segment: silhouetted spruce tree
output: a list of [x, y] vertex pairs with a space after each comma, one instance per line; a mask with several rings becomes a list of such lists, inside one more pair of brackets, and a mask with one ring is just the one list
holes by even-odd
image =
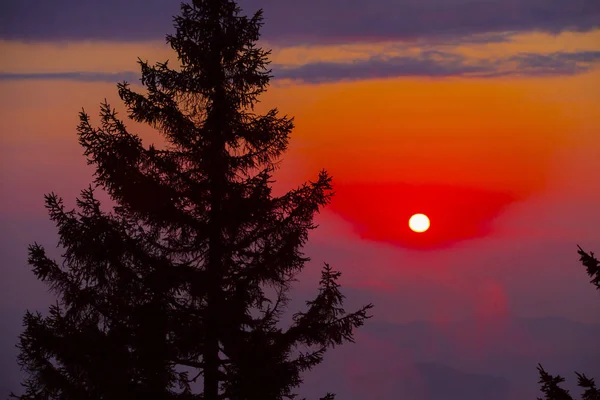
[[[152, 125], [163, 134], [167, 148], [145, 147], [139, 137], [129, 131], [106, 101], [101, 106], [99, 127], [93, 127], [85, 111], [80, 113], [79, 139], [89, 163], [96, 167], [94, 185], [81, 192], [76, 209], [68, 210], [54, 193], [45, 197], [51, 219], [56, 223], [64, 252], [62, 265], [49, 258], [38, 243], [29, 247], [29, 261], [37, 278], [47, 283], [59, 298], [46, 315], [26, 312], [18, 361], [27, 374], [21, 399], [226, 399], [262, 400], [292, 398], [294, 389], [302, 383], [301, 374], [321, 362], [326, 349], [353, 340], [353, 329], [363, 324], [371, 304], [351, 313], [344, 312], [337, 280], [340, 275], [325, 264], [317, 297], [308, 303], [306, 311], [295, 313], [291, 327], [283, 329], [278, 323], [287, 303], [290, 284], [308, 259], [301, 251], [318, 210], [329, 202], [331, 194], [330, 177], [322, 171], [316, 180], [276, 198], [271, 192], [272, 175], [281, 154], [286, 150], [293, 119], [280, 117], [276, 109], [258, 116], [252, 107], [269, 82], [268, 52], [256, 47], [262, 20], [260, 10], [251, 18], [240, 15], [240, 10], [232, 0], [197, 0], [181, 6], [181, 14], [174, 19], [176, 34], [167, 36], [167, 42], [177, 53], [181, 68], [173, 69], [165, 62], [153, 66], [139, 60], [146, 94], [135, 93], [126, 82], [117, 87], [131, 119]], [[94, 195], [96, 189], [105, 190], [117, 205], [106, 211]], [[190, 383], [202, 376], [200, 393], [195, 393]]]
[[[555, 376], [548, 374], [541, 365], [537, 365], [540, 376], [541, 391], [544, 393], [544, 400], [573, 400], [568, 390], [564, 389], [559, 385], [566, 380], [559, 375]], [[600, 263], [595, 257], [593, 252], [587, 253], [579, 246], [578, 254], [580, 255], [580, 261], [586, 269], [589, 276], [592, 278], [590, 282], [600, 290]], [[600, 400], [600, 390], [596, 385], [594, 379], [586, 377], [585, 375], [575, 372], [578, 378], [578, 386], [586, 390], [582, 395], [582, 400]], [[538, 400], [543, 400], [539, 397]]]

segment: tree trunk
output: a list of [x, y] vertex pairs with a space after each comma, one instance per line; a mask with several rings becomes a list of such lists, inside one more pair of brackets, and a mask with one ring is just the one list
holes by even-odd
[[212, 67], [211, 76], [214, 83], [214, 94], [211, 114], [206, 122], [212, 144], [210, 172], [210, 185], [211, 199], [209, 245], [209, 251], [207, 268], [208, 282], [205, 347], [204, 356], [204, 400], [219, 400], [220, 366], [219, 349], [220, 329], [219, 318], [221, 307], [222, 294], [223, 242], [223, 236], [222, 205], [224, 189], [227, 184], [226, 149], [225, 129], [227, 125], [227, 118], [225, 108], [224, 74], [221, 59], [221, 49], [219, 11], [219, 0], [212, 0], [214, 29], [215, 35], [211, 46], [212, 60]]

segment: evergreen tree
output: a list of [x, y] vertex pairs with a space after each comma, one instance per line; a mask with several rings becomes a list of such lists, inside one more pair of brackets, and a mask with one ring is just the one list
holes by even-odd
[[[294, 122], [274, 109], [261, 116], [253, 110], [258, 96], [266, 90], [270, 77], [268, 52], [256, 46], [262, 21], [261, 11], [247, 18], [232, 0], [193, 0], [191, 4], [182, 4], [180, 15], [174, 18], [176, 34], [167, 36], [167, 43], [176, 51], [180, 66], [172, 69], [167, 62], [151, 65], [139, 59], [145, 95], [135, 92], [126, 81], [117, 87], [131, 119], [152, 125], [165, 137], [166, 147], [145, 146], [137, 135], [131, 133], [106, 100], [101, 106], [99, 127], [94, 127], [85, 111], [81, 111], [78, 137], [89, 163], [96, 168], [94, 183], [80, 193], [76, 209], [67, 209], [56, 194], [45, 195], [46, 206], [58, 229], [64, 261], [61, 265], [48, 257], [43, 247], [35, 243], [29, 247], [29, 262], [37, 278], [48, 284], [59, 298], [46, 315], [27, 311], [19, 344], [19, 363], [27, 374], [21, 399], [203, 399], [262, 400], [292, 398], [304, 372], [321, 362], [326, 349], [353, 340], [353, 329], [363, 324], [371, 305], [346, 314], [337, 281], [341, 274], [324, 265], [318, 294], [286, 329], [278, 324], [287, 304], [290, 285], [309, 259], [301, 252], [309, 231], [315, 228], [313, 217], [331, 199], [331, 177], [323, 170], [317, 179], [276, 198], [271, 192], [272, 176], [281, 155], [286, 150]], [[95, 196], [98, 189], [109, 194], [115, 205], [107, 210]], [[198, 390], [190, 384], [202, 377]]]
[[[558, 385], [566, 380], [559, 375], [555, 376], [548, 374], [541, 365], [537, 365], [540, 376], [541, 391], [545, 395], [544, 400], [574, 400], [567, 390]], [[600, 290], [600, 262], [595, 257], [593, 252], [588, 253], [578, 246], [578, 253], [580, 256], [580, 261], [586, 269], [588, 275], [592, 278], [590, 282]], [[578, 378], [578, 386], [586, 390], [582, 395], [582, 400], [600, 400], [600, 390], [596, 385], [594, 379], [586, 377], [586, 375], [575, 372]], [[538, 400], [542, 400], [540, 397]]]

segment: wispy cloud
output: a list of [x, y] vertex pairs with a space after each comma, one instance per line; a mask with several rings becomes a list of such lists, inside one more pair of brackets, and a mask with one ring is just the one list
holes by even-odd
[[[584, 73], [592, 69], [596, 63], [600, 62], [600, 51], [537, 53], [520, 53], [509, 57], [491, 59], [471, 58], [456, 53], [433, 50], [411, 55], [387, 57], [378, 55], [352, 62], [314, 62], [292, 66], [280, 64], [272, 65], [275, 80], [287, 80], [307, 84], [316, 84], [349, 81], [406, 77], [444, 78], [449, 77], [476, 78], [490, 78], [504, 76], [566, 76]], [[41, 73], [0, 73], [0, 81], [37, 80], [67, 80], [85, 82], [115, 82], [126, 81], [137, 84], [140, 77], [139, 73], [127, 71], [112, 73], [71, 71], [73, 72]]]
[[135, 72], [119, 72], [115, 73], [93, 72], [67, 72], [45, 73], [4, 73], [0, 72], [0, 81], [36, 80], [63, 80], [87, 82], [123, 82], [121, 81], [136, 82], [139, 80], [140, 74]]
[[402, 77], [479, 77], [479, 78], [518, 75], [526, 76], [573, 75], [589, 71], [596, 62], [600, 62], [600, 51], [572, 52], [574, 53], [558, 52], [546, 54], [524, 53], [505, 58], [489, 59], [470, 58], [456, 53], [437, 51], [425, 51], [415, 56], [401, 56], [385, 58], [381, 56], [375, 56], [368, 59], [349, 63], [337, 62], [316, 62], [293, 67], [279, 66], [274, 66], [274, 73], [277, 78], [312, 84], [342, 81]]
[[417, 56], [399, 56], [386, 58], [381, 56], [375, 56], [368, 59], [348, 63], [340, 62], [316, 62], [293, 67], [279, 66], [274, 67], [275, 77], [279, 79], [288, 79], [305, 83], [321, 83], [341, 81], [399, 77], [406, 76], [439, 77], [479, 75], [492, 71], [494, 67], [483, 62], [478, 64], [469, 64], [465, 57], [450, 53], [436, 52], [424, 52]]
[[[434, 40], [467, 40], [475, 34], [514, 32], [543, 32], [553, 34], [568, 31], [584, 32], [600, 28], [600, 2], [596, 0], [375, 0], [368, 1], [323, 0], [239, 0], [244, 13], [251, 13], [260, 8], [265, 9], [264, 39], [273, 43], [286, 44], [347, 43], [359, 41], [408, 40], [423, 38]], [[163, 39], [166, 32], [172, 30], [172, 16], [178, 13], [179, 2], [169, 2], [162, 0], [148, 0], [141, 2], [110, 0], [99, 2], [83, 2], [79, 0], [32, 0], [25, 2], [18, 0], [5, 0], [0, 5], [0, 38], [35, 40], [104, 40], [131, 41]], [[503, 36], [491, 35], [490, 39], [497, 40]]]
[[556, 52], [548, 54], [522, 53], [509, 58], [505, 61], [515, 63], [515, 70], [525, 74], [544, 75], [570, 75], [587, 72], [595, 63], [600, 61], [600, 51], [582, 51], [580, 52]]

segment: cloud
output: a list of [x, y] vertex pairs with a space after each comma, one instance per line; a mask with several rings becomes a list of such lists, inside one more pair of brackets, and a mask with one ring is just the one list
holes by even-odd
[[[287, 44], [342, 43], [388, 39], [412, 40], [419, 38], [468, 38], [475, 34], [514, 32], [542, 32], [555, 34], [566, 31], [586, 32], [600, 27], [600, 3], [596, 0], [375, 0], [368, 1], [322, 0], [240, 0], [240, 5], [247, 15], [262, 7], [265, 11], [264, 38], [273, 43]], [[19, 0], [5, 0], [0, 6], [0, 38], [34, 40], [107, 40], [130, 41], [163, 39], [165, 33], [172, 31], [172, 16], [178, 13], [178, 3], [161, 0], [132, 1], [106, 0], [99, 2], [72, 0], [33, 0], [26, 2]]]
[[426, 76], [433, 77], [456, 76], [463, 76], [488, 72], [491, 68], [484, 65], [468, 65], [465, 58], [451, 53], [431, 52], [425, 52], [418, 56], [401, 56], [386, 58], [377, 55], [365, 60], [360, 60], [348, 63], [344, 62], [316, 62], [293, 67], [279, 66], [274, 66], [274, 75], [280, 79], [289, 79], [306, 83], [319, 83], [376, 78], [389, 78], [401, 76]]
[[5, 0], [0, 3], [0, 37], [6, 39], [43, 40], [104, 40], [133, 41], [153, 39], [162, 39], [171, 26], [171, 16], [178, 13], [180, 2], [159, 0], [136, 1], [106, 0], [100, 1], [62, 0], [49, 1], [43, 0], [32, 0], [25, 2], [18, 0]]
[[58, 72], [56, 73], [0, 73], [0, 81], [36, 80], [64, 80], [86, 82], [105, 82], [114, 83], [123, 81], [127, 81], [132, 83], [139, 81], [140, 74], [135, 72], [119, 72], [115, 73], [93, 72]]
[[569, 53], [565, 52], [557, 52], [548, 54], [522, 53], [509, 58], [508, 61], [516, 63], [516, 69], [525, 73], [532, 73], [536, 75], [570, 75], [587, 72], [593, 63], [600, 61], [600, 51], [582, 51]]
[[565, 75], [573, 75], [587, 72], [593, 67], [593, 63], [600, 61], [600, 51], [590, 51], [569, 53], [559, 52], [545, 54], [529, 53], [523, 53], [503, 59], [474, 59], [455, 53], [436, 51], [425, 51], [415, 56], [401, 56], [385, 58], [381, 56], [374, 56], [368, 59], [348, 63], [340, 62], [316, 62], [293, 67], [279, 66], [274, 66], [274, 73], [277, 78], [312, 84], [369, 79], [408, 77], [492, 77], [516, 75], [532, 76]]
[[595, 0], [446, 0], [379, 0], [367, 2], [349, 2], [345, 0], [335, 0], [324, 2], [317, 0], [298, 1], [295, 7], [290, 5], [291, 0], [270, 4], [264, 9], [267, 20], [264, 31], [267, 36], [283, 43], [290, 42], [316, 43], [331, 42], [335, 43], [359, 40], [374, 41], [385, 39], [397, 39], [412, 40], [420, 38], [467, 38], [474, 34], [510, 32], [541, 32], [555, 34], [566, 31], [586, 32], [600, 27], [600, 4]]
[[[363, 60], [348, 62], [314, 62], [301, 65], [290, 66], [279, 64], [273, 65], [274, 79], [293, 81], [306, 84], [316, 84], [349, 81], [406, 77], [421, 77], [442, 78], [446, 77], [485, 78], [504, 76], [551, 76], [574, 75], [589, 71], [595, 63], [600, 62], [600, 51], [564, 52], [557, 52], [545, 54], [531, 53], [522, 53], [502, 59], [484, 59], [470, 58], [456, 53], [437, 51], [423, 51], [417, 55], [386, 57], [379, 55]], [[0, 81], [33, 80], [66, 80], [86, 82], [116, 82], [125, 80], [134, 83], [139, 82], [139, 73], [127, 71], [113, 73], [93, 72], [75, 72], [41, 73], [0, 73]]]

